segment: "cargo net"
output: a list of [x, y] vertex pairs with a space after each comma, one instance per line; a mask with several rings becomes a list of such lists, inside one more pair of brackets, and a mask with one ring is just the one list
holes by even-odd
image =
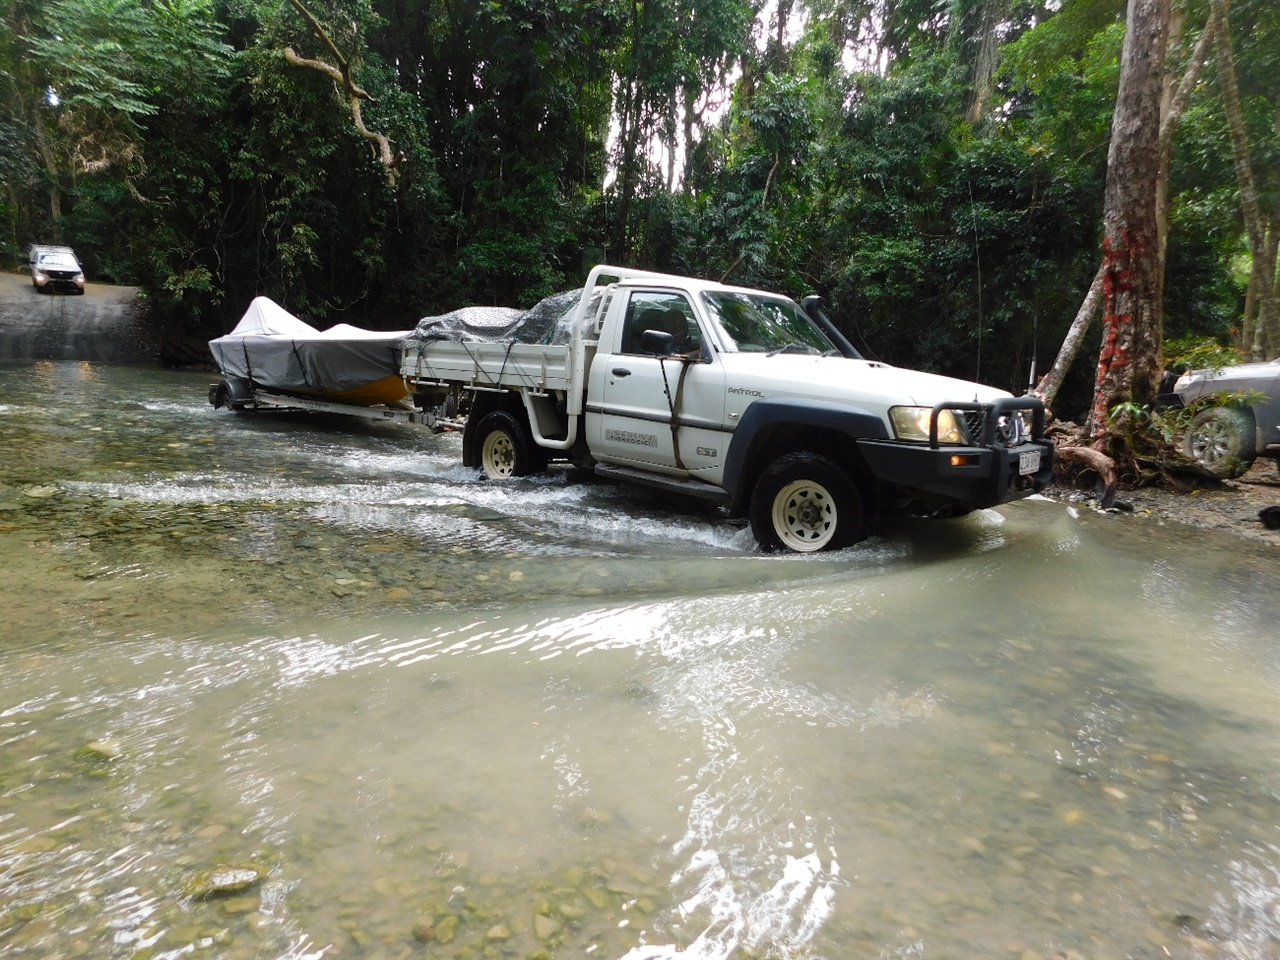
[[[536, 343], [545, 344], [564, 344], [569, 341], [571, 324], [575, 309], [581, 299], [582, 289], [553, 294], [526, 311], [500, 307], [464, 307], [441, 316], [427, 317], [419, 321], [409, 339], [424, 341]], [[589, 305], [589, 313], [594, 314], [602, 291], [595, 290]]]

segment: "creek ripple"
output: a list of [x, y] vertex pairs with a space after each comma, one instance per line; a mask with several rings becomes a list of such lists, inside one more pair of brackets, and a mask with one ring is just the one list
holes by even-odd
[[1208, 533], [1034, 500], [944, 523], [894, 523], [866, 545], [820, 557], [763, 557], [745, 529], [712, 513], [558, 472], [501, 486], [458, 466], [458, 438], [396, 425], [213, 412], [197, 375], [69, 363], [0, 364], [0, 587], [0, 953], [7, 957], [225, 958], [616, 957], [1280, 957], [1280, 646], [1276, 634], [1280, 573], [1271, 553]]

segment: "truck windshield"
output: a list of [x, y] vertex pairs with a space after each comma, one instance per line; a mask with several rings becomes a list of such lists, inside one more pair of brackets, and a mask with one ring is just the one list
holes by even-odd
[[748, 294], [719, 291], [707, 291], [702, 294], [704, 303], [741, 352], [763, 352], [771, 354], [786, 352], [838, 355], [835, 346], [795, 303], [789, 300]]

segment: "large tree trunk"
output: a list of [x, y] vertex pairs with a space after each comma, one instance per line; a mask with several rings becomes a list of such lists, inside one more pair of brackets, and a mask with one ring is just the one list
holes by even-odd
[[636, 189], [636, 167], [641, 129], [638, 115], [640, 101], [639, 80], [633, 79], [623, 82], [623, 103], [619, 137], [622, 150], [618, 174], [619, 192], [620, 197], [615, 246], [620, 262], [627, 262], [630, 251], [630, 235], [629, 224], [632, 203]]
[[1161, 365], [1162, 305], [1159, 288], [1159, 245], [1155, 198], [1160, 166], [1159, 153], [1161, 84], [1168, 37], [1170, 0], [1129, 0], [1119, 88], [1109, 151], [1105, 201], [1103, 257], [1104, 328], [1089, 433], [1096, 443], [1105, 444], [1110, 438], [1108, 414], [1114, 405], [1129, 401], [1152, 403], [1158, 392]]
[[[1173, 151], [1174, 134], [1197, 83], [1213, 38], [1213, 21], [1211, 17], [1191, 54], [1182, 77], [1175, 85], [1170, 77], [1166, 79], [1162, 91], [1159, 142], [1159, 173], [1157, 181], [1156, 205], [1159, 274], [1157, 286], [1163, 301], [1165, 257], [1168, 225], [1167, 186]], [[1077, 355], [1101, 300], [1106, 267], [1105, 261], [1096, 273], [1076, 316], [1066, 335], [1053, 365], [1031, 392], [1051, 408], [1067, 372]]]
[[645, 128], [642, 118], [642, 110], [645, 102], [644, 71], [640, 62], [640, 39], [644, 30], [647, 7], [642, 7], [638, 0], [631, 0], [631, 45], [629, 54], [628, 75], [620, 78], [621, 113], [619, 139], [621, 150], [620, 167], [616, 175], [619, 191], [618, 220], [616, 227], [615, 255], [620, 262], [627, 262], [630, 252], [630, 223], [631, 209], [637, 188], [638, 174], [637, 169], [641, 138]]
[[695, 147], [693, 135], [696, 104], [697, 97], [689, 85], [683, 88], [683, 139], [684, 157], [682, 171], [682, 192], [686, 195], [690, 195], [693, 190], [693, 156]]
[[1269, 285], [1268, 298], [1273, 306], [1268, 316], [1259, 309], [1258, 322], [1253, 341], [1252, 354], [1258, 359], [1270, 360], [1280, 355], [1280, 279], [1277, 275], [1277, 262], [1280, 257], [1280, 217], [1268, 217], [1261, 267], [1257, 272], [1260, 285], [1265, 288]]
[[1277, 301], [1273, 261], [1267, 276], [1266, 230], [1254, 176], [1240, 98], [1226, 0], [1211, 0], [1211, 14], [1214, 19], [1216, 47], [1218, 52], [1218, 77], [1230, 134], [1243, 214], [1253, 260], [1250, 282], [1254, 295], [1257, 314], [1251, 338], [1239, 344], [1257, 361], [1280, 351], [1280, 339], [1272, 340], [1273, 333], [1280, 336], [1280, 306]]

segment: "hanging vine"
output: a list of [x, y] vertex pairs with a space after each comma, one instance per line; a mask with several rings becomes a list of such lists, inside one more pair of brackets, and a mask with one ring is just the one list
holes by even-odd
[[346, 98], [354, 124], [359, 134], [376, 145], [378, 157], [386, 172], [390, 186], [394, 189], [397, 182], [398, 168], [403, 158], [402, 154], [393, 153], [390, 139], [383, 134], [369, 129], [363, 119], [361, 101], [376, 103], [376, 99], [359, 85], [353, 78], [351, 60], [343, 55], [325, 29], [316, 18], [300, 0], [289, 0], [293, 6], [307, 22], [313, 32], [329, 50], [337, 66], [322, 60], [301, 57], [290, 47], [285, 47], [283, 53], [285, 60], [293, 66], [315, 70], [331, 78], [341, 89], [341, 95]]

